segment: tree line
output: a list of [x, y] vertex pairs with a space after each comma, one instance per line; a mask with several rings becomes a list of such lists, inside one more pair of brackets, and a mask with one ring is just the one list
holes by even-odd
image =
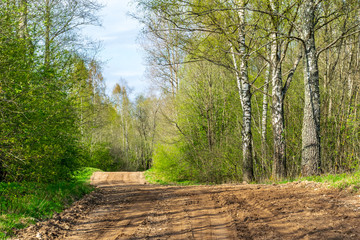
[[86, 25], [101, 25], [97, 13], [102, 6], [94, 0], [2, 0], [0, 7], [0, 181], [30, 181], [47, 182], [70, 178], [73, 171], [86, 165], [107, 170], [145, 170], [152, 168], [158, 178], [173, 181], [187, 180], [209, 182], [278, 180], [292, 177], [355, 171], [359, 166], [359, 87], [360, 35], [359, 2], [355, 0], [343, 1], [299, 0], [204, 0], [134, 0], [139, 11], [132, 14], [145, 26], [140, 40], [144, 48], [148, 65], [147, 78], [152, 81], [153, 90], [134, 98], [129, 97], [131, 91], [123, 80], [115, 85], [110, 94], [106, 90], [100, 61], [95, 58], [98, 44], [81, 35], [81, 28]]
[[128, 89], [125, 85], [116, 85], [112, 95], [106, 94], [104, 81], [101, 71], [101, 63], [95, 57], [99, 43], [90, 40], [81, 34], [81, 27], [88, 25], [101, 25], [97, 15], [102, 6], [94, 0], [2, 0], [0, 5], [0, 181], [24, 181], [51, 182], [70, 178], [74, 170], [85, 166], [96, 167], [105, 170], [135, 170], [149, 168], [152, 152], [154, 121], [156, 114], [156, 104], [152, 104], [153, 99], [149, 97], [139, 96], [134, 103], [129, 100]]
[[316, 175], [329, 172], [336, 173], [357, 170], [359, 165], [359, 127], [358, 70], [360, 39], [359, 0], [345, 1], [297, 0], [280, 1], [274, 0], [190, 0], [186, 1], [160, 0], [135, 0], [139, 11], [132, 15], [145, 25], [142, 42], [147, 53], [148, 77], [157, 88], [160, 102], [157, 139], [153, 160], [154, 168], [159, 176], [170, 179], [181, 180], [185, 179], [216, 182], [239, 180], [251, 181], [265, 179], [277, 180], [289, 177]]

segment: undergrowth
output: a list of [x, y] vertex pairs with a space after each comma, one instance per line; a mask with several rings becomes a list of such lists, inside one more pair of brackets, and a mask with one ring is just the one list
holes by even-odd
[[[302, 181], [310, 181], [328, 184], [330, 186], [329, 187], [341, 189], [349, 189], [352, 191], [356, 192], [360, 190], [360, 170], [351, 173], [333, 174], [325, 174], [317, 176], [301, 177], [289, 180], [284, 180], [276, 182], [276, 184], [284, 184], [289, 182]], [[274, 182], [268, 182], [264, 182], [270, 184]]]
[[[360, 170], [351, 173], [333, 174], [326, 174], [318, 176], [302, 177], [291, 179], [287, 179], [275, 182], [277, 184], [284, 184], [289, 182], [302, 181], [310, 181], [323, 183], [327, 184], [331, 187], [341, 189], [349, 189], [355, 192], [360, 190]], [[171, 184], [180, 185], [193, 185], [206, 184], [203, 183], [185, 180], [177, 180], [166, 175], [160, 173], [160, 175], [156, 169], [150, 169], [145, 172], [145, 176], [147, 181], [154, 184], [167, 185], [173, 185]], [[272, 181], [266, 180], [259, 183], [271, 184], [275, 183]]]
[[302, 180], [306, 180], [310, 181], [327, 183], [328, 184], [332, 187], [342, 189], [350, 188], [354, 191], [358, 191], [360, 188], [360, 170], [352, 173], [334, 174], [329, 174], [318, 176], [314, 176], [303, 178], [300, 179]]
[[30, 224], [49, 218], [56, 212], [61, 212], [63, 209], [93, 190], [93, 188], [88, 183], [90, 177], [94, 171], [99, 171], [98, 169], [90, 168], [84, 168], [74, 173], [72, 181], [61, 181], [49, 184], [45, 183], [22, 182], [20, 183], [15, 182], [9, 183], [0, 182], [0, 239], [5, 239], [13, 235], [13, 229], [18, 229], [26, 227]]
[[148, 169], [150, 170], [145, 171], [145, 177], [148, 182], [152, 184], [167, 185], [179, 185], [183, 186], [194, 185], [198, 185], [202, 183], [188, 180], [178, 180], [174, 178], [169, 178], [161, 174], [159, 174], [159, 172], [153, 169]]

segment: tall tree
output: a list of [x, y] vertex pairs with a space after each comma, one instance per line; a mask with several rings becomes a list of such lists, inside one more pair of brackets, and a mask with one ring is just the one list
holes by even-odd
[[276, 14], [280, 12], [280, 1], [270, 0], [270, 10], [273, 14], [271, 17], [272, 29], [272, 33], [270, 34], [271, 48], [271, 57], [270, 61], [272, 65], [271, 69], [272, 87], [272, 122], [274, 138], [274, 154], [272, 176], [275, 179], [280, 179], [286, 176], [286, 165], [285, 142], [284, 120], [283, 103], [283, 97], [282, 64], [282, 46], [283, 41], [279, 34], [280, 28], [280, 17]]
[[[59, 36], [65, 39], [65, 35], [77, 34], [78, 26], [85, 22], [80, 21], [79, 11], [77, 16], [68, 13], [74, 9], [68, 8], [65, 0], [10, 0], [0, 2], [0, 26], [0, 67], [0, 98], [2, 119], [0, 129], [0, 148], [2, 180], [19, 180], [52, 181], [58, 178], [65, 178], [70, 176], [70, 171], [78, 166], [81, 160], [76, 110], [74, 105], [72, 105], [70, 93], [74, 83], [70, 73], [74, 66], [74, 56], [77, 52], [72, 46], [77, 43], [73, 37], [72, 42], [64, 41], [60, 45]], [[72, 15], [66, 18], [59, 17], [60, 9], [68, 9], [67, 14]], [[86, 18], [94, 13], [92, 9], [84, 7], [81, 11], [87, 9]], [[56, 31], [59, 25], [65, 26], [61, 31]], [[59, 20], [64, 21], [61, 25]]]
[[239, 26], [238, 39], [239, 45], [238, 47], [241, 60], [239, 69], [241, 82], [240, 96], [242, 104], [243, 114], [243, 129], [242, 133], [243, 155], [243, 176], [244, 180], [250, 182], [254, 180], [253, 167], [253, 159], [252, 152], [253, 154], [251, 122], [252, 120], [251, 101], [251, 97], [250, 84], [248, 74], [248, 59], [249, 55], [246, 43], [246, 34], [245, 30], [246, 22], [246, 14], [245, 10], [246, 6], [246, 2], [243, 0], [238, 0], [237, 3], [239, 18]]
[[319, 174], [321, 165], [320, 142], [320, 101], [319, 78], [318, 59], [315, 40], [315, 18], [316, 4], [314, 0], [305, 0], [302, 9], [303, 9], [302, 14], [303, 22], [302, 37], [304, 41], [305, 63], [304, 75], [305, 95], [304, 112], [302, 136], [302, 175], [306, 176]]

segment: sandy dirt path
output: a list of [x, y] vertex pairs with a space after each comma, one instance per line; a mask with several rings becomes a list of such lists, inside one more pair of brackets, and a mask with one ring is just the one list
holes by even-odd
[[100, 239], [106, 240], [125, 239], [360, 239], [360, 195], [350, 195], [344, 191], [330, 190], [313, 183], [294, 183], [283, 185], [227, 185], [205, 186], [163, 186], [146, 184], [143, 173], [120, 172], [122, 173], [95, 173], [92, 177], [92, 184], [99, 186], [97, 191], [53, 219], [43, 223], [39, 223], [28, 230], [19, 233], [19, 239], [52, 239], [85, 240]]

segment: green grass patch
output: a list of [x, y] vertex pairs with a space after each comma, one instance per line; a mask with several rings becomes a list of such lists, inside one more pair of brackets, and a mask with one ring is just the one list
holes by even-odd
[[332, 187], [342, 189], [348, 188], [352, 188], [352, 190], [357, 191], [360, 189], [360, 170], [352, 173], [334, 174], [329, 174], [318, 176], [313, 176], [309, 177], [301, 178], [301, 180], [306, 180], [310, 181], [326, 183], [330, 185]]
[[177, 185], [184, 186], [197, 185], [206, 184], [193, 181], [187, 180], [178, 180], [172, 179], [170, 180], [162, 175], [163, 174], [158, 174], [158, 171], [157, 171], [152, 168], [146, 171], [145, 170], [145, 175], [146, 181], [152, 184], [167, 185]]
[[12, 230], [23, 228], [42, 219], [50, 218], [55, 212], [60, 212], [75, 201], [80, 199], [86, 194], [92, 191], [94, 189], [88, 183], [89, 178], [94, 171], [99, 171], [98, 169], [88, 168], [84, 168], [74, 173], [73, 181], [61, 181], [49, 184], [45, 183], [21, 182], [6, 183], [2, 182], [0, 184], [0, 239], [5, 239], [8, 237], [12, 236]]
[[91, 175], [95, 172], [99, 171], [103, 171], [101, 170], [96, 168], [86, 167], [84, 168], [82, 168], [74, 172], [73, 176], [73, 180], [74, 179], [79, 182], [83, 182], [88, 183], [90, 180]]
[[[284, 184], [289, 182], [300, 181], [310, 181], [328, 184], [331, 187], [341, 189], [351, 188], [354, 191], [358, 191], [360, 188], [360, 170], [357, 171], [352, 173], [332, 174], [326, 174], [318, 176], [300, 177], [301, 178], [282, 180], [275, 183], [278, 184]], [[272, 184], [274, 182], [267, 181], [264, 183], [268, 184]]]

